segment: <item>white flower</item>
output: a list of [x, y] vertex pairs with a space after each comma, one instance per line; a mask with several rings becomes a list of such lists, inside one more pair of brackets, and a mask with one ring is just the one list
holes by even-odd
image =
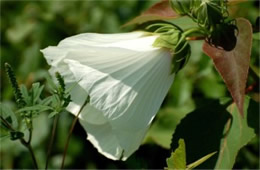
[[88, 140], [97, 148], [99, 152], [111, 159], [116, 160], [120, 159], [125, 160], [135, 151], [138, 149], [154, 117], [158, 111], [173, 81], [173, 75], [171, 75], [171, 53], [165, 49], [152, 47], [152, 44], [158, 36], [143, 32], [131, 32], [133, 33], [109, 34], [98, 34], [90, 33], [82, 34], [67, 38], [59, 43], [57, 47], [48, 47], [42, 51], [48, 63], [51, 67], [50, 71], [52, 75], [55, 71], [59, 71], [64, 78], [67, 85], [72, 85], [77, 82], [76, 88], [71, 91], [72, 101], [67, 109], [76, 115], [89, 94], [90, 101], [80, 114], [80, 122], [86, 131]]

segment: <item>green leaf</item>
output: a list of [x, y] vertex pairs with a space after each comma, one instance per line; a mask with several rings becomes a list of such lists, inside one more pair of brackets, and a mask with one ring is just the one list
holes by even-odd
[[167, 20], [177, 18], [179, 15], [174, 12], [170, 6], [169, 1], [167, 0], [163, 0], [155, 4], [145, 11], [140, 15], [131, 20], [125, 24], [124, 23], [123, 27], [135, 24], [141, 24], [145, 22], [157, 20]]
[[52, 110], [53, 108], [49, 106], [43, 105], [34, 105], [36, 106], [31, 106], [25, 107], [16, 111], [18, 113], [24, 112], [37, 111], [38, 113], [49, 110]]
[[40, 96], [43, 90], [44, 86], [45, 85], [40, 85], [40, 83], [38, 82], [32, 84], [32, 88], [31, 88], [29, 93], [25, 85], [21, 85], [21, 92], [23, 96], [25, 101], [26, 101], [27, 105], [35, 105], [40, 98]]
[[20, 88], [22, 95], [23, 96], [25, 101], [27, 105], [30, 105], [31, 101], [31, 99], [29, 95], [29, 93], [25, 85], [23, 83], [20, 87]]
[[214, 152], [207, 155], [192, 163], [186, 166], [186, 152], [185, 143], [183, 139], [179, 139], [178, 144], [179, 142], [179, 145], [177, 149], [173, 152], [172, 151], [171, 157], [166, 160], [167, 162], [168, 169], [185, 169], [187, 170], [192, 169], [196, 167], [201, 164], [207, 160], [215, 154], [218, 152]]
[[[215, 167], [217, 169], [232, 169], [232, 168], [234, 164], [239, 150], [244, 146], [252, 139], [255, 137], [255, 128], [257, 128], [248, 123], [258, 121], [258, 126], [259, 124], [259, 114], [257, 120], [257, 105], [259, 109], [259, 106], [252, 100], [248, 100], [250, 99], [246, 98], [244, 106], [245, 108], [245, 113], [244, 118], [239, 115], [239, 111], [235, 106], [235, 104], [230, 105], [227, 109], [230, 114], [232, 115], [232, 119], [229, 119], [227, 123], [225, 128], [226, 132], [225, 136], [221, 139], [221, 143], [220, 148], [219, 155], [217, 163]], [[252, 114], [256, 115], [252, 118], [251, 116]], [[256, 111], [252, 112], [250, 112], [254, 110]]]
[[40, 105], [49, 105], [52, 101], [52, 97], [54, 96], [51, 96], [47, 97], [39, 102]]
[[177, 149], [171, 154], [171, 157], [166, 160], [167, 162], [168, 169], [186, 169], [186, 158], [185, 143], [183, 139], [179, 139], [179, 145]]
[[31, 93], [32, 95], [32, 99], [33, 97], [32, 102], [33, 100], [32, 104], [35, 105], [40, 98], [40, 96], [44, 87], [44, 85], [41, 85], [40, 87], [40, 83], [35, 83], [33, 84], [32, 85]]
[[[9, 136], [11, 137], [10, 134], [13, 130], [18, 128], [18, 123], [17, 118], [15, 114], [10, 108], [6, 106], [1, 103], [0, 104], [0, 109], [1, 113], [0, 111], [1, 116], [0, 125], [0, 138], [2, 139]], [[5, 120], [4, 122], [2, 119], [2, 118]]]
[[176, 128], [172, 138], [171, 148], [174, 150], [177, 148], [177, 141], [181, 138], [185, 140], [186, 148], [186, 156], [187, 162], [194, 162], [200, 158], [210, 153], [217, 151], [217, 154], [213, 155], [211, 159], [202, 164], [197, 167], [203, 169], [232, 169], [236, 157], [239, 150], [249, 142], [255, 135], [256, 130], [259, 124], [259, 119], [258, 119], [256, 110], [258, 109], [256, 102], [247, 98], [246, 97], [244, 108], [244, 117], [241, 117], [238, 110], [235, 106], [235, 104], [228, 105], [221, 105], [218, 100], [210, 100], [208, 99], [203, 102], [203, 107], [199, 108], [192, 112], [187, 115], [180, 123]]
[[59, 96], [56, 94], [55, 93], [52, 97], [52, 100], [51, 104], [52, 102], [52, 107], [58, 108], [56, 107], [62, 107], [60, 106], [61, 102]]
[[48, 118], [51, 118], [58, 114], [60, 112], [55, 111], [51, 112], [48, 116]]
[[188, 165], [187, 164], [187, 169], [193, 169], [207, 160], [215, 154], [218, 152], [214, 152], [212, 153], [211, 153], [207, 155], [192, 163]]
[[52, 78], [49, 74], [47, 74], [44, 76], [47, 81], [47, 85], [51, 87], [49, 88], [53, 90], [56, 89], [57, 87], [57, 86], [54, 82]]
[[232, 51], [227, 51], [213, 47], [206, 43], [204, 43], [203, 50], [206, 54], [212, 58], [216, 68], [221, 75], [232, 96], [232, 97], [236, 104], [239, 109], [241, 115], [243, 115], [243, 106], [245, 93], [246, 83], [248, 75], [248, 71], [250, 62], [251, 49], [252, 45], [252, 30], [250, 22], [240, 17], [237, 21], [237, 25], [239, 32], [237, 39], [237, 43], [235, 47]]
[[[18, 128], [18, 123], [17, 118], [15, 114], [10, 108], [6, 106], [1, 103], [0, 104], [0, 113], [1, 115], [12, 127], [14, 129]], [[1, 130], [2, 128], [4, 126], [1, 126]], [[1, 125], [3, 125], [2, 123]]]

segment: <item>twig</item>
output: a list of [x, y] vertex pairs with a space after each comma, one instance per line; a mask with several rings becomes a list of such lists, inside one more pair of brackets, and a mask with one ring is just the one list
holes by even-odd
[[28, 128], [29, 132], [29, 136], [28, 141], [27, 143], [31, 143], [32, 137], [33, 124], [31, 112], [30, 114], [30, 120], [31, 118], [29, 129]]
[[20, 141], [29, 151], [31, 155], [35, 169], [38, 169], [38, 167], [35, 155], [31, 146], [31, 144], [25, 141], [24, 138], [21, 138]]
[[[38, 169], [38, 167], [35, 155], [32, 148], [30, 142], [30, 138], [27, 143], [24, 138], [21, 138], [20, 141], [29, 151], [31, 155], [35, 169]], [[13, 129], [13, 127], [8, 123], [10, 122], [8, 122], [0, 115], [1, 120], [11, 131], [15, 131], [15, 129]], [[31, 134], [30, 135], [31, 137]]]
[[10, 130], [15, 131], [9, 123], [10, 122], [7, 122], [0, 114], [0, 117], [2, 121]]
[[80, 109], [78, 113], [74, 119], [71, 126], [66, 142], [63, 154], [62, 164], [61, 165], [61, 169], [65, 168], [64, 167], [65, 160], [68, 147], [71, 135], [72, 135], [72, 133], [77, 121], [80, 114], [83, 109], [88, 102], [88, 99], [87, 99]]
[[48, 164], [50, 156], [52, 149], [53, 144], [56, 132], [58, 120], [59, 118], [59, 114], [55, 116], [53, 124], [51, 138], [49, 143], [47, 155], [45, 169], [47, 170], [48, 168]]

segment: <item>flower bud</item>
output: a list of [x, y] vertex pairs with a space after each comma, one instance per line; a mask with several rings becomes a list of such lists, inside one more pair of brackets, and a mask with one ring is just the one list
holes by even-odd
[[197, 20], [198, 23], [202, 26], [208, 29], [210, 29], [210, 27], [221, 22], [223, 17], [221, 7], [216, 4], [212, 2], [208, 2], [208, 3], [201, 4], [196, 10], [193, 10], [193, 15]]
[[185, 15], [189, 13], [191, 8], [191, 5], [193, 0], [170, 0], [170, 4], [173, 10], [179, 14], [181, 15]]
[[189, 60], [191, 53], [191, 48], [188, 42], [187, 41], [185, 36], [183, 35], [179, 40], [178, 44], [175, 47], [173, 56], [172, 65], [172, 71], [173, 73], [177, 72], [184, 67], [188, 60]]

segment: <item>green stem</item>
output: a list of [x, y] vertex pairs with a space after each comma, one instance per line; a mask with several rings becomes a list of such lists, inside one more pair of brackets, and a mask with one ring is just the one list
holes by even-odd
[[198, 34], [200, 38], [202, 36], [207, 36], [208, 35], [208, 31], [198, 27], [194, 27], [196, 28], [191, 28], [185, 31], [184, 31], [183, 35], [186, 37], [187, 37], [193, 34]]
[[[24, 138], [21, 138], [20, 141], [29, 151], [31, 155], [33, 162], [35, 170], [36, 169], [38, 169], [38, 167], [35, 155], [31, 146], [30, 141], [30, 136], [28, 142], [26, 142]], [[13, 127], [8, 123], [10, 122], [8, 122], [0, 115], [1, 120], [11, 131], [15, 131], [15, 129], [13, 129]], [[31, 137], [31, 134], [30, 135]]]
[[83, 109], [88, 102], [88, 98], [83, 105], [81, 107], [78, 113], [74, 119], [73, 121], [70, 129], [69, 132], [66, 142], [63, 154], [62, 164], [61, 165], [61, 169], [65, 168], [64, 167], [65, 160], [67, 152], [67, 151], [69, 144], [70, 138], [72, 134], [72, 133], [77, 121], [80, 114]]
[[31, 119], [30, 117], [30, 124], [28, 128], [29, 128], [29, 134], [28, 143], [31, 143], [32, 138], [33, 124], [32, 119], [32, 115], [30, 115]]
[[56, 132], [58, 120], [59, 118], [59, 114], [55, 116], [52, 129], [51, 137], [48, 148], [46, 162], [45, 169], [47, 170], [48, 168], [48, 164], [51, 153], [54, 140]]

